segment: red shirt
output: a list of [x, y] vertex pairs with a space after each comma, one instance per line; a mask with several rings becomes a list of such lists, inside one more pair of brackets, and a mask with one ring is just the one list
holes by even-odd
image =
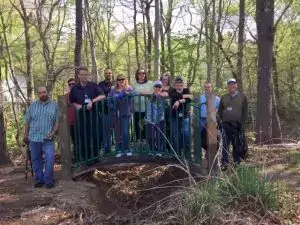
[[73, 104], [71, 103], [70, 102], [70, 93], [67, 93], [66, 95], [68, 107], [68, 119], [69, 125], [75, 125], [76, 119], [76, 110]]

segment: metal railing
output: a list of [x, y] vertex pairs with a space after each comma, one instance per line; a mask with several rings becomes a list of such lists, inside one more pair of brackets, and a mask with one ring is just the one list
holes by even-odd
[[73, 147], [74, 169], [82, 165], [91, 165], [97, 162], [107, 161], [112, 157], [133, 157], [146, 155], [152, 157], [173, 158], [178, 157], [200, 165], [202, 157], [200, 122], [200, 106], [194, 103], [188, 104], [182, 104], [178, 110], [173, 109], [171, 105], [171, 99], [149, 95], [141, 95], [129, 94], [116, 97], [111, 97], [94, 104], [92, 109], [88, 110], [86, 105], [81, 109], [76, 111], [76, 123], [71, 134], [73, 137]]

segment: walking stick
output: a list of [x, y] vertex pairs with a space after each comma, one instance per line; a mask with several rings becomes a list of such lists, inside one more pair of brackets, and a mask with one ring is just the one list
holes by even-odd
[[32, 177], [34, 176], [33, 170], [32, 168], [32, 164], [30, 150], [28, 141], [23, 140], [25, 141], [24, 142], [26, 146], [26, 155], [25, 170], [25, 179], [27, 182], [28, 178], [28, 160], [30, 164], [30, 169]]

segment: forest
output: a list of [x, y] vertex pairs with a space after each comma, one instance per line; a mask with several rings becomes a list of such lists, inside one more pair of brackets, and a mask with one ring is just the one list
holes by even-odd
[[[300, 160], [299, 154], [300, 72], [300, 1], [296, 0], [11, 0], [1, 0], [0, 5], [0, 167], [0, 191], [0, 224], [14, 224], [16, 218], [31, 224], [51, 224], [62, 224], [185, 224], [189, 225], [210, 224], [300, 224], [299, 170]], [[68, 92], [67, 79], [77, 77], [80, 65], [89, 68], [91, 80], [98, 83], [104, 79], [104, 70], [110, 67], [115, 77], [123, 73], [132, 85], [137, 69], [144, 68], [153, 82], [166, 72], [170, 72], [172, 78], [182, 75], [196, 100], [204, 90], [204, 82], [211, 82], [215, 94], [219, 96], [227, 93], [227, 79], [236, 78], [239, 91], [246, 94], [249, 107], [246, 134], [249, 145], [249, 158], [241, 168], [215, 177], [210, 174], [196, 178], [192, 177], [188, 168], [183, 165], [158, 167], [148, 164], [119, 169], [114, 168], [87, 174], [77, 182], [59, 180], [56, 192], [34, 191], [29, 187], [26, 168], [26, 182], [23, 178], [26, 150], [23, 141], [25, 122], [25, 112], [33, 100], [37, 98], [37, 88], [42, 85], [46, 86], [52, 99], [56, 100]], [[60, 177], [57, 169], [60, 165], [55, 163], [55, 174]], [[62, 223], [70, 219], [74, 222]], [[12, 167], [5, 165], [14, 162]]]

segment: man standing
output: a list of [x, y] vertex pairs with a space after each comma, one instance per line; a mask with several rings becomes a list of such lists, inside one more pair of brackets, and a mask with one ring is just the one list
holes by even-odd
[[97, 160], [98, 155], [101, 147], [102, 138], [101, 119], [99, 116], [99, 112], [97, 109], [96, 103], [100, 101], [106, 97], [103, 92], [97, 84], [89, 81], [89, 75], [87, 67], [80, 67], [78, 70], [78, 75], [79, 81], [76, 85], [72, 87], [70, 94], [70, 101], [75, 107], [78, 111], [78, 121], [76, 125], [76, 130], [78, 135], [76, 140], [77, 154], [77, 161], [86, 161]]
[[177, 153], [181, 153], [181, 149], [184, 148], [185, 151], [184, 154], [186, 158], [190, 158], [190, 149], [191, 145], [190, 141], [191, 125], [190, 110], [189, 103], [191, 102], [192, 96], [189, 89], [184, 87], [184, 78], [179, 76], [175, 80], [175, 88], [169, 94], [171, 100], [172, 112], [172, 119], [171, 117], [172, 125], [172, 139], [174, 149], [176, 149]]
[[[201, 140], [202, 148], [206, 150], [207, 150], [207, 99], [209, 98], [207, 98], [209, 94], [212, 94], [212, 85], [210, 82], [206, 82], [204, 86], [204, 92], [200, 97], [200, 124], [201, 136]], [[218, 96], [214, 96], [215, 100], [215, 107], [216, 111], [218, 110], [220, 102], [220, 98]]]
[[[55, 149], [54, 144], [54, 137], [57, 131], [59, 119], [58, 106], [56, 102], [50, 100], [48, 94], [46, 87], [43, 86], [38, 88], [39, 100], [33, 102], [28, 109], [26, 115], [26, 124], [25, 129], [24, 142], [29, 142], [29, 145], [31, 153], [32, 163], [35, 176], [35, 187], [39, 188], [45, 185], [47, 189], [48, 188], [53, 188], [54, 186], [53, 172], [54, 160]], [[45, 156], [45, 167], [43, 165], [42, 158], [42, 154], [44, 150]], [[45, 169], [45, 173], [43, 170], [43, 166]]]
[[244, 125], [247, 118], [248, 108], [247, 98], [244, 94], [237, 91], [237, 84], [235, 79], [232, 78], [227, 81], [228, 89], [229, 93], [221, 97], [220, 105], [219, 107], [218, 114], [221, 120], [222, 126], [223, 145], [222, 152], [222, 164], [221, 168], [223, 171], [226, 170], [229, 162], [228, 158], [229, 146], [231, 143], [233, 147], [233, 157], [235, 165], [239, 164], [243, 155], [242, 142], [245, 140], [241, 140], [241, 133], [244, 134]]
[[[108, 108], [108, 102], [106, 102], [110, 100], [106, 100], [104, 101], [103, 116], [102, 115], [103, 123], [103, 140], [104, 150], [106, 154], [109, 154], [111, 149], [111, 119], [110, 114]], [[113, 74], [111, 69], [107, 68], [104, 70], [105, 80], [100, 82], [99, 85], [99, 86], [103, 91], [106, 97], [108, 97], [108, 95], [110, 92], [113, 85]]]

